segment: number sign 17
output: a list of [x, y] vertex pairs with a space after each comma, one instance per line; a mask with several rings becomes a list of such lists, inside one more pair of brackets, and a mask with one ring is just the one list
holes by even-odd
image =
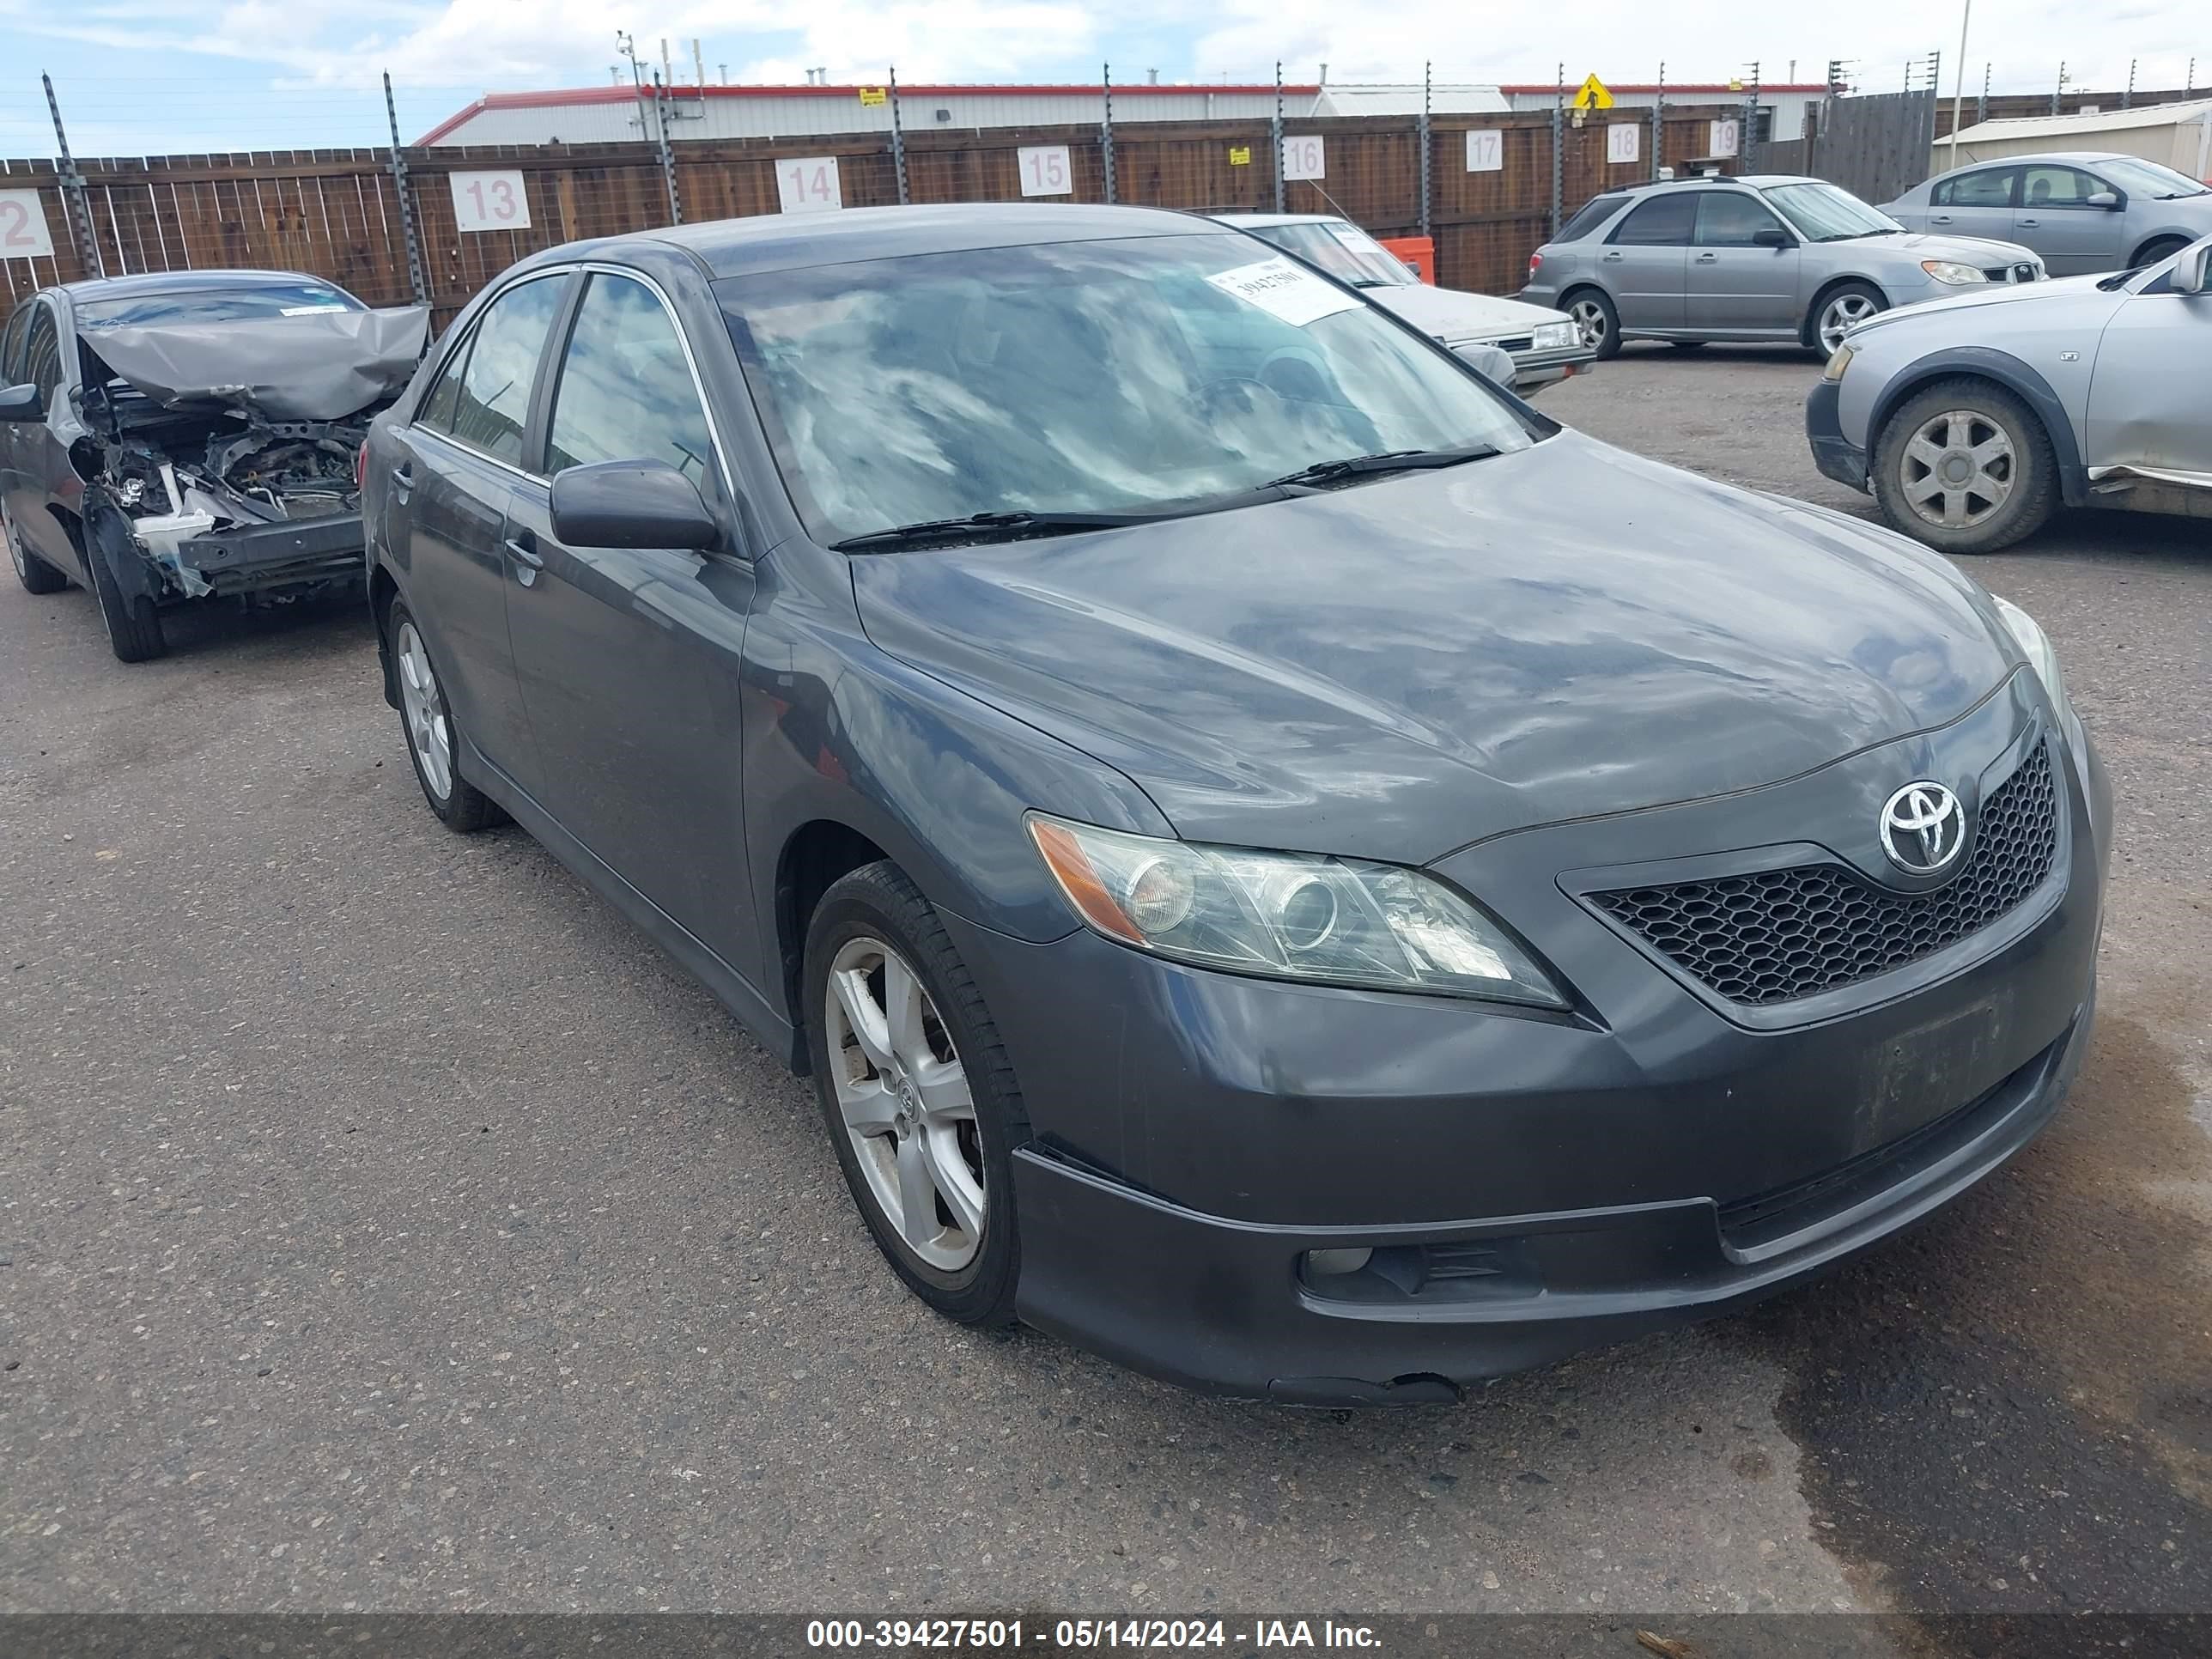
[[1025, 197], [1048, 197], [1068, 195], [1073, 190], [1069, 149], [1064, 146], [1023, 147], [1017, 151], [1021, 194]]
[[531, 227], [530, 210], [522, 173], [518, 170], [457, 172], [450, 175], [457, 229], [463, 232], [490, 232], [523, 229]]
[[1493, 129], [1471, 129], [1465, 135], [1466, 172], [1503, 172], [1503, 136], [1500, 131]]
[[39, 191], [33, 189], [0, 191], [0, 260], [52, 257], [54, 250]]
[[785, 214], [839, 210], [843, 206], [836, 157], [783, 159], [775, 163], [780, 209]]

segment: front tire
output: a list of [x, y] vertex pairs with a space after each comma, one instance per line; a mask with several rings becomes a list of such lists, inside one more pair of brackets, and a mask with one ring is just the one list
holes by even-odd
[[1878, 289], [1863, 281], [1842, 283], [1821, 296], [1814, 311], [1809, 343], [1826, 355], [1832, 355], [1850, 328], [1888, 308], [1886, 298]]
[[[155, 659], [167, 653], [166, 636], [155, 603], [149, 596], [123, 594], [105, 550], [111, 544], [133, 549], [132, 535], [119, 514], [100, 513], [88, 523], [85, 536], [85, 563], [94, 599], [114, 657], [128, 665]], [[122, 556], [136, 556], [135, 552], [126, 552]]]
[[34, 596], [46, 596], [61, 592], [68, 586], [69, 580], [65, 574], [30, 551], [21, 532], [3, 507], [0, 505], [0, 538], [4, 538], [19, 581], [26, 592]]
[[982, 998], [934, 909], [897, 866], [884, 860], [844, 876], [824, 894], [809, 927], [802, 981], [813, 1074], [826, 1127], [854, 1200], [877, 1245], [908, 1288], [939, 1313], [962, 1324], [986, 1327], [1012, 1323], [1020, 1255], [1010, 1164], [1012, 1151], [1030, 1138], [1028, 1115], [1008, 1058]]
[[1582, 289], [1569, 296], [1564, 310], [1578, 325], [1583, 344], [1594, 351], [1597, 361], [1607, 361], [1617, 356], [1621, 346], [1620, 322], [1616, 307], [1607, 295], [1595, 289]]
[[2130, 261], [2128, 269], [2131, 270], [2141, 270], [2160, 263], [2190, 245], [2184, 239], [2168, 238], [2154, 241], [2140, 250]]
[[460, 744], [441, 682], [419, 628], [404, 601], [394, 601], [386, 618], [401, 696], [403, 723], [411, 763], [428, 805], [447, 827], [459, 833], [475, 833], [501, 821], [503, 816], [497, 805], [459, 774], [457, 763]]
[[1873, 481], [1875, 499], [1891, 526], [1949, 555], [1994, 552], [2030, 535], [2049, 520], [2057, 503], [2057, 465], [2049, 437], [2037, 415], [2018, 397], [1989, 380], [1960, 379], [1937, 382], [1911, 398], [1888, 418], [1876, 443]]

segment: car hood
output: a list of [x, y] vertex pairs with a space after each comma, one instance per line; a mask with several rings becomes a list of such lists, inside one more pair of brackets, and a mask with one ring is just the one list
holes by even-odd
[[1854, 337], [1891, 324], [1923, 318], [1938, 312], [1975, 309], [1990, 307], [2045, 301], [2094, 291], [2104, 276], [2091, 275], [2025, 283], [1974, 285], [1938, 298], [1877, 313], [1851, 330]]
[[411, 377], [427, 343], [430, 308], [419, 307], [193, 323], [93, 327], [82, 331], [82, 337], [114, 374], [164, 408], [186, 409], [209, 404], [239, 409], [266, 421], [334, 422], [397, 396]]
[[1366, 296], [1431, 336], [1450, 343], [1528, 333], [1537, 325], [1563, 321], [1560, 313], [1522, 301], [1436, 288], [1425, 283], [1387, 286], [1364, 290]]
[[1916, 264], [1922, 260], [1939, 259], [1969, 264], [1982, 269], [2038, 261], [2038, 256], [2029, 248], [2019, 243], [1997, 240], [1936, 234], [1908, 233], [1866, 239], [1861, 242], [1819, 244], [1814, 246], [1836, 250], [1863, 246], [1875, 248], [1908, 258]]
[[1978, 588], [1936, 556], [1873, 527], [1700, 479], [1566, 432], [1521, 453], [1216, 515], [1060, 539], [853, 557], [860, 618], [880, 648], [1110, 763], [1143, 787], [1185, 838], [1420, 862], [1513, 828], [1698, 798], [1766, 784], [1960, 715], [2002, 679], [2011, 664]]

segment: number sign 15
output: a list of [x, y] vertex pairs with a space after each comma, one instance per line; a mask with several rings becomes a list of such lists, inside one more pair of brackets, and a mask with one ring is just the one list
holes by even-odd
[[1503, 172], [1503, 136], [1501, 131], [1492, 129], [1471, 129], [1465, 135], [1466, 172]]
[[1072, 171], [1069, 149], [1066, 146], [1023, 147], [1017, 151], [1021, 194], [1025, 197], [1051, 197], [1072, 194]]
[[52, 258], [54, 251], [40, 192], [34, 189], [0, 190], [0, 259]]
[[530, 228], [531, 216], [523, 176], [519, 170], [456, 172], [449, 176], [457, 228], [461, 232], [489, 232], [517, 230]]
[[780, 208], [786, 214], [838, 210], [843, 206], [836, 157], [784, 159], [775, 163]]
[[1324, 139], [1319, 135], [1286, 136], [1282, 142], [1282, 176], [1285, 180], [1319, 180], [1326, 177]]

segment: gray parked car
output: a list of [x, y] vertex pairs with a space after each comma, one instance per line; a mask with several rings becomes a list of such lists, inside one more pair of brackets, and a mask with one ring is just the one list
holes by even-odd
[[2112, 507], [2212, 518], [2212, 254], [2210, 237], [2148, 270], [1965, 296], [1874, 320], [1850, 331], [1808, 402], [1808, 438], [1822, 473], [1873, 494], [1892, 525], [1950, 554], [1993, 551], [2034, 532], [2059, 505]]
[[1510, 360], [1510, 385], [1524, 398], [1570, 376], [1597, 356], [1571, 319], [1562, 320], [1550, 309], [1516, 300], [1437, 287], [1430, 283], [1363, 229], [1339, 216], [1225, 213], [1210, 217], [1275, 245], [1356, 289], [1488, 373], [1484, 348], [1503, 350]]
[[1753, 176], [1678, 180], [1604, 193], [1589, 203], [1531, 258], [1523, 299], [1569, 312], [1601, 358], [1612, 356], [1627, 338], [1663, 339], [1686, 347], [1714, 341], [1796, 342], [1832, 351], [1849, 326], [1882, 311], [1972, 288], [2041, 279], [2045, 268], [2029, 249], [2002, 240], [1918, 235], [1832, 184], [1804, 177]]
[[2141, 268], [2161, 262], [2196, 238], [2212, 233], [2212, 189], [2169, 167], [2133, 156], [2104, 152], [2066, 152], [2013, 157], [1947, 172], [1905, 193], [1885, 210], [1911, 229], [2009, 239], [2034, 250], [2055, 276]]
[[511, 816], [690, 969], [816, 1088], [826, 1139], [884, 1257], [930, 1307], [971, 1325], [1021, 1319], [1184, 1383], [1308, 1405], [1448, 1399], [1469, 1382], [1774, 1292], [1922, 1218], [2000, 1165], [2054, 1116], [2090, 1037], [2112, 795], [2042, 630], [1934, 554], [1848, 516], [1711, 483], [1564, 430], [1380, 307], [1195, 216], [1103, 206], [951, 204], [699, 223], [547, 250], [489, 283], [369, 437], [365, 521], [386, 683], [430, 811], [458, 831]]

